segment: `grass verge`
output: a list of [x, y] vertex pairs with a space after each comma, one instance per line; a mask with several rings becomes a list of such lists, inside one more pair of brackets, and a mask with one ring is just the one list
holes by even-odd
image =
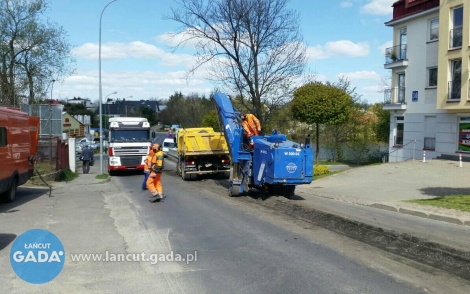
[[321, 179], [327, 177], [343, 172], [344, 171], [330, 171], [329, 173], [321, 175], [315, 176], [313, 177], [313, 181]]
[[455, 195], [453, 196], [447, 196], [430, 199], [407, 200], [406, 202], [438, 207], [463, 211], [470, 212], [470, 195]]
[[62, 170], [59, 176], [58, 182], [59, 181], [65, 181], [67, 182], [72, 180], [78, 177], [78, 173], [74, 172], [73, 172], [69, 169], [65, 169], [63, 170]]
[[96, 175], [96, 177], [94, 178], [99, 179], [107, 179], [108, 178], [108, 174], [99, 174], [101, 175]]

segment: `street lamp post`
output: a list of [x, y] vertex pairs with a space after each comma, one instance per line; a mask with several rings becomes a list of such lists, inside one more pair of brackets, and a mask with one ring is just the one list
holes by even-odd
[[[108, 103], [108, 100], [107, 99], [110, 95], [117, 94], [117, 91], [114, 92], [109, 94], [105, 97], [106, 103]], [[109, 120], [109, 111], [104, 111], [107, 113], [105, 114], [108, 118], [108, 122]], [[105, 122], [106, 124], [106, 119]]]
[[116, 1], [117, 0], [112, 0], [104, 7], [102, 11], [100, 16], [99, 31], [99, 104], [100, 102], [99, 108], [100, 126], [99, 124], [100, 134], [100, 174], [103, 174], [103, 146], [102, 148], [103, 140], [102, 118], [102, 94], [101, 73], [101, 28], [102, 16], [106, 8], [112, 3]]

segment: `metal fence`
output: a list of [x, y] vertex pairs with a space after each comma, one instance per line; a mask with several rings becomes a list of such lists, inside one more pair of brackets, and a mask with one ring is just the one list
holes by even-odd
[[69, 148], [68, 141], [64, 141], [59, 137], [46, 137], [38, 139], [37, 156], [37, 162], [42, 163], [48, 162], [50, 164], [55, 165], [56, 169], [57, 170], [69, 168]]

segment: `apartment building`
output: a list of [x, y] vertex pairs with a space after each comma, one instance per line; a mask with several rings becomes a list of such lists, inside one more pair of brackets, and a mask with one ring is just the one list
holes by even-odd
[[384, 92], [384, 109], [390, 110], [390, 150], [389, 161], [393, 162], [424, 158], [457, 157], [459, 153], [470, 156], [470, 84], [469, 80], [470, 44], [470, 2], [463, 0], [400, 0], [393, 3], [393, 19], [384, 24], [393, 28], [393, 46], [386, 49], [384, 69], [391, 69], [391, 87]]

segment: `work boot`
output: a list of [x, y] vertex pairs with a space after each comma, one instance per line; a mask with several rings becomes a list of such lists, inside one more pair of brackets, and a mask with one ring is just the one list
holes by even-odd
[[157, 195], [152, 196], [149, 200], [149, 201], [153, 203], [154, 202], [159, 202], [161, 200], [161, 196], [157, 194]]

